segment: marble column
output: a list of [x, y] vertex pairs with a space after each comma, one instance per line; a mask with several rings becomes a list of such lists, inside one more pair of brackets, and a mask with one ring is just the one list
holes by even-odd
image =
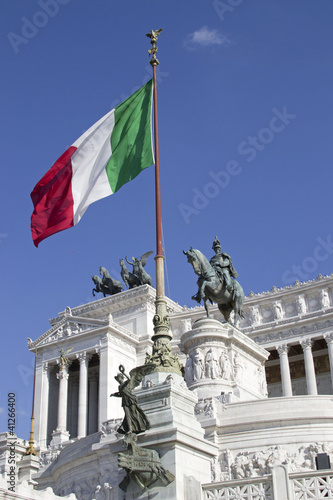
[[114, 407], [118, 398], [111, 398], [109, 395], [117, 390], [117, 384], [114, 377], [117, 373], [119, 363], [116, 362], [115, 357], [114, 341], [111, 334], [108, 333], [101, 338], [100, 347], [98, 352], [100, 361], [99, 372], [99, 409], [98, 414], [99, 426], [104, 422], [112, 418], [117, 418], [119, 415]]
[[287, 397], [292, 395], [292, 388], [290, 372], [289, 364], [288, 355], [289, 348], [287, 344], [284, 344], [277, 347], [276, 348], [279, 354], [280, 358], [281, 381], [282, 385], [282, 395]]
[[324, 335], [324, 338], [326, 342], [328, 347], [328, 351], [330, 367], [331, 381], [333, 387], [333, 333], [329, 333]]
[[50, 367], [48, 362], [43, 362], [42, 383], [42, 391], [41, 406], [43, 418], [42, 417], [40, 428], [40, 434], [39, 445], [44, 448], [48, 447], [47, 446], [47, 441], [48, 419], [49, 395], [49, 375]]
[[65, 441], [69, 440], [69, 433], [66, 428], [67, 424], [67, 412], [68, 390], [68, 380], [69, 376], [68, 369], [68, 364], [63, 364], [59, 366], [59, 372], [57, 373], [57, 377], [59, 381], [58, 409], [57, 422], [57, 426], [56, 430], [52, 434], [52, 438], [51, 445], [57, 445], [62, 443]]
[[303, 349], [304, 355], [305, 369], [306, 375], [307, 391], [308, 395], [317, 395], [317, 388], [315, 370], [314, 363], [311, 346], [312, 346], [312, 341], [310, 338], [300, 339], [300, 343]]
[[88, 424], [88, 435], [98, 431], [98, 390], [98, 373], [95, 371], [89, 374], [89, 408], [88, 413], [89, 417]]
[[78, 415], [78, 438], [86, 437], [87, 433], [88, 401], [88, 365], [90, 358], [92, 357], [85, 352], [83, 352], [77, 355], [80, 364], [79, 385]]
[[[38, 445], [42, 444], [45, 448], [45, 444], [40, 442], [43, 440], [44, 436], [42, 436], [43, 416], [43, 360], [42, 355], [37, 353], [36, 366], [35, 392], [34, 413], [34, 439]], [[34, 372], [34, 361], [35, 360], [31, 359], [32, 363], [32, 368], [27, 370], [24, 366], [24, 371], [20, 372], [26, 385], [33, 382]]]

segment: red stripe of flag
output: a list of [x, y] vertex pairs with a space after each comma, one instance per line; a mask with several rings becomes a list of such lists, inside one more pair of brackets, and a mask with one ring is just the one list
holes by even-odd
[[51, 168], [37, 184], [31, 194], [31, 198], [34, 205], [34, 210], [31, 219], [31, 228], [33, 240], [36, 247], [44, 239], [53, 234], [73, 226], [73, 207], [72, 184], [72, 169], [71, 158], [77, 148], [71, 145], [60, 157]]

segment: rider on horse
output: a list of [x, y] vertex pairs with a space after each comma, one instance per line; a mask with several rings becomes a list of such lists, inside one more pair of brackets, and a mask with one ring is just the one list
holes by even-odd
[[234, 268], [230, 256], [226, 253], [222, 253], [221, 248], [220, 242], [216, 235], [212, 248], [215, 252], [215, 255], [210, 259], [210, 263], [215, 270], [218, 276], [221, 280], [225, 282], [227, 291], [232, 292], [233, 288], [232, 283], [230, 276], [237, 278], [238, 274]]

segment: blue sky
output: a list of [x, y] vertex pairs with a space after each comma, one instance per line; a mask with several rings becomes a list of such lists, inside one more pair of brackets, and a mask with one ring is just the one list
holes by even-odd
[[[27, 350], [25, 337], [37, 338], [49, 328], [48, 320], [68, 306], [73, 307], [93, 299], [91, 277], [103, 265], [115, 276], [119, 276], [119, 259], [139, 255], [155, 248], [154, 191], [154, 171], [151, 167], [114, 195], [92, 205], [77, 226], [47, 239], [36, 250], [31, 239], [30, 222], [32, 207], [29, 193], [54, 162], [86, 129], [150, 78], [147, 31], [163, 27], [159, 42], [158, 94], [163, 227], [167, 269], [167, 294], [182, 305], [192, 306], [191, 296], [196, 290], [196, 277], [182, 252], [192, 246], [212, 257], [211, 244], [217, 234], [224, 250], [230, 254], [246, 294], [281, 287], [333, 272], [332, 189], [333, 30], [332, 25], [333, 5], [331, 1], [232, 0], [210, 1], [198, 0], [158, 2], [150, 0], [113, 2], [109, 0], [2, 0], [0, 21], [2, 74], [1, 85], [1, 119], [2, 158], [0, 249], [1, 263], [2, 345], [0, 419], [1, 432], [7, 428], [6, 399], [8, 390], [17, 393], [18, 435], [28, 438], [31, 406], [33, 357]], [[150, 256], [146, 268], [155, 281], [154, 262]]]

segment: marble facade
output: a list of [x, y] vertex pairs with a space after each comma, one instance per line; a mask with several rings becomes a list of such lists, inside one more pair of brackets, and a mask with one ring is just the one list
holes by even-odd
[[[309, 473], [315, 470], [315, 455], [326, 452], [333, 459], [332, 381], [333, 377], [333, 275], [306, 282], [258, 294], [250, 293], [244, 304], [244, 316], [237, 330], [224, 322], [216, 306], [211, 307], [211, 319], [206, 318], [202, 307], [187, 308], [167, 299], [172, 337], [172, 346], [184, 368], [184, 378], [166, 373], [146, 377], [137, 396], [152, 423], [152, 429], [144, 435], [145, 444], [159, 451], [163, 465], [177, 477], [175, 483], [164, 489], [162, 498], [185, 498], [190, 490], [192, 498], [201, 498], [211, 482], [243, 481], [266, 476], [277, 466], [286, 466], [291, 474]], [[73, 308], [67, 308], [50, 321], [50, 329], [27, 346], [32, 351], [37, 350], [37, 365], [35, 415], [35, 437], [40, 456], [40, 471], [35, 477], [39, 488], [53, 487], [55, 494], [64, 496], [73, 493], [84, 500], [103, 498], [126, 499], [117, 486], [122, 477], [117, 465], [117, 453], [122, 447], [116, 429], [123, 414], [118, 399], [108, 397], [118, 389], [114, 376], [122, 363], [128, 371], [144, 362], [146, 352], [150, 352], [152, 344], [155, 290], [148, 285], [144, 286]], [[61, 350], [68, 352], [69, 363], [64, 371], [59, 364]]]

